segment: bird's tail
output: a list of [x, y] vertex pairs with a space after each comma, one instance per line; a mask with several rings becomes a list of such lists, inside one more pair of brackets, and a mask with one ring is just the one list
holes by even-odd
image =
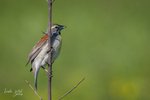
[[38, 75], [40, 68], [38, 70], [37, 68], [34, 72], [34, 86], [36, 92], [37, 90], [37, 83]]

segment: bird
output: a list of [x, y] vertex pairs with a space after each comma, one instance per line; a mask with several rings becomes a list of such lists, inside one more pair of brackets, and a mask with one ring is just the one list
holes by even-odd
[[45, 66], [49, 64], [48, 57], [49, 59], [49, 53], [51, 53], [51, 63], [55, 63], [54, 62], [59, 55], [60, 53], [62, 43], [61, 30], [62, 30], [66, 27], [63, 25], [57, 24], [53, 24], [51, 28], [51, 48], [49, 48], [48, 39], [49, 38], [48, 31], [46, 32], [44, 32], [44, 36], [35, 44], [28, 56], [28, 60], [26, 66], [29, 63], [31, 63], [32, 68], [31, 66], [30, 72], [32, 71], [34, 75], [34, 87], [37, 92], [37, 83], [38, 75], [40, 68], [46, 69], [45, 68], [47, 67]]

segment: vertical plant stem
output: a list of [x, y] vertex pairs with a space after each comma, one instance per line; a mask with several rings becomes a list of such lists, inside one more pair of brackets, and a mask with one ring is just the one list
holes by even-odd
[[[50, 52], [49, 55], [49, 57], [48, 64], [49, 62], [48, 67], [48, 100], [52, 100], [52, 65], [51, 61], [52, 57]], [[48, 0], [48, 31], [49, 39], [48, 37], [49, 48], [51, 49], [52, 46], [51, 41], [51, 33], [52, 19], [52, 0]]]

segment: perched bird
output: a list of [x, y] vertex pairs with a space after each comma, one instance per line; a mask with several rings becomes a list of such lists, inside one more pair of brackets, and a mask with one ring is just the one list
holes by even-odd
[[45, 32], [45, 35], [40, 39], [32, 49], [28, 56], [28, 60], [27, 64], [30, 63], [31, 63], [32, 67], [31, 67], [30, 71], [33, 71], [34, 75], [34, 82], [35, 90], [37, 90], [37, 81], [38, 73], [41, 67], [45, 69], [47, 64], [49, 64], [48, 60], [49, 54], [50, 52], [52, 57], [51, 62], [53, 63], [58, 56], [60, 52], [62, 42], [61, 31], [63, 28], [64, 30], [64, 26], [62, 25], [57, 24], [53, 24], [51, 28], [52, 35], [51, 38], [51, 42], [52, 46], [51, 51], [48, 45], [48, 32]]

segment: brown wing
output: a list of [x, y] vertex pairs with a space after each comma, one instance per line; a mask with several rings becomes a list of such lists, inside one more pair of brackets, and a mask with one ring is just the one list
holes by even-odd
[[26, 65], [30, 62], [32, 63], [38, 54], [40, 53], [41, 49], [44, 45], [48, 39], [48, 34], [46, 34], [39, 40], [41, 41], [38, 41], [34, 47], [32, 49], [28, 56], [28, 61]]

